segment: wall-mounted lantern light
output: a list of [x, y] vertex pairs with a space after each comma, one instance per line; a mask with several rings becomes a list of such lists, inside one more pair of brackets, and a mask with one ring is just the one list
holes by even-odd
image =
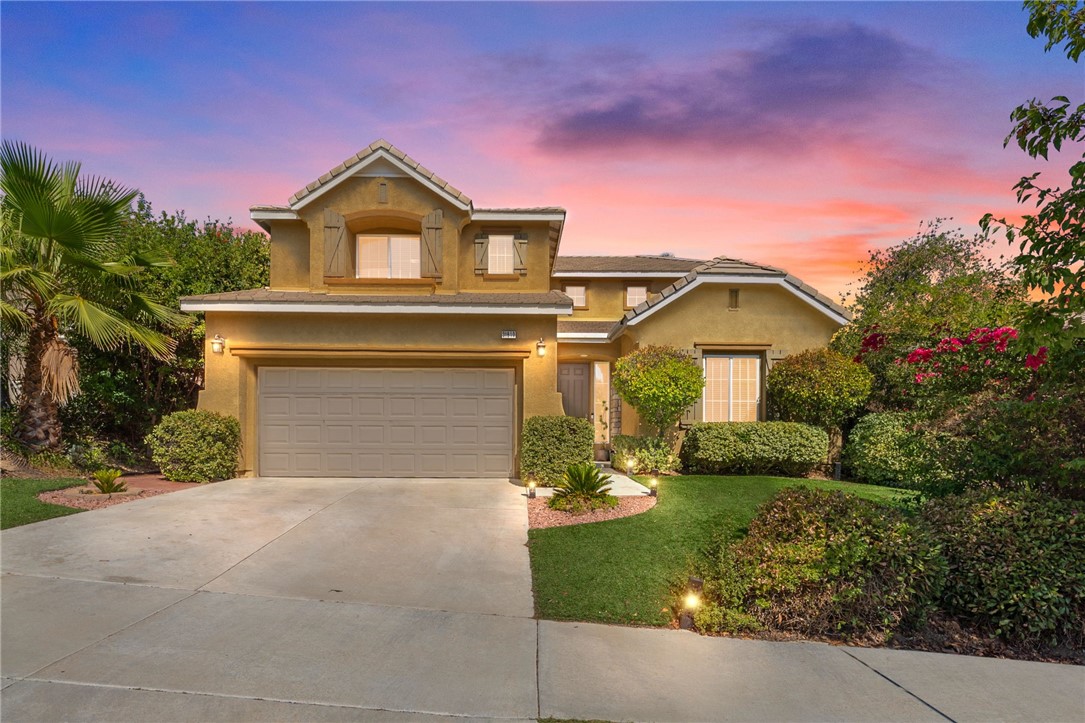
[[216, 334], [211, 341], [211, 348], [213, 353], [220, 354], [224, 352], [226, 343], [226, 339], [219, 334]]
[[544, 339], [540, 338], [536, 345], [536, 348], [538, 356], [541, 357], [545, 356], [546, 352], [546, 343]]

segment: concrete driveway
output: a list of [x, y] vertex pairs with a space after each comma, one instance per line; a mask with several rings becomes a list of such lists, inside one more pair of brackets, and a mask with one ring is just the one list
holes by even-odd
[[905, 652], [706, 638], [683, 632], [533, 620], [525, 503], [519, 489], [502, 480], [257, 480], [230, 481], [6, 531], [1, 535], [2, 631], [0, 696], [3, 720], [233, 721], [533, 719], [542, 716], [620, 720], [1081, 720], [1085, 715], [1085, 675], [1081, 668]]

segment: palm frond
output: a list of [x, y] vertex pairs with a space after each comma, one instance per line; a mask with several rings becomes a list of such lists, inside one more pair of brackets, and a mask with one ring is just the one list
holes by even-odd
[[111, 309], [102, 306], [95, 302], [82, 297], [70, 294], [58, 294], [50, 300], [48, 310], [59, 319], [73, 327], [99, 349], [115, 349], [127, 336], [129, 321], [120, 317]]
[[31, 324], [31, 317], [23, 310], [5, 300], [0, 299], [0, 322], [5, 327], [4, 334], [10, 334], [14, 331], [19, 332], [25, 331]]
[[46, 347], [40, 360], [43, 386], [47, 392], [59, 405], [63, 406], [80, 392], [78, 358], [75, 350], [67, 344], [59, 339], [53, 339]]

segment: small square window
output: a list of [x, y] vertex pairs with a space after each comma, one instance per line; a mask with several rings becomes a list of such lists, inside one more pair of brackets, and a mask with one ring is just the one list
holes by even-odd
[[564, 293], [572, 299], [574, 308], [584, 308], [587, 306], [586, 301], [586, 287], [582, 285], [575, 286], [564, 286]]
[[488, 245], [487, 270], [489, 274], [500, 275], [514, 274], [513, 246], [514, 240], [512, 235], [490, 235]]
[[646, 301], [648, 297], [648, 286], [628, 286], [626, 289], [626, 297], [625, 306], [628, 308], [633, 308]]

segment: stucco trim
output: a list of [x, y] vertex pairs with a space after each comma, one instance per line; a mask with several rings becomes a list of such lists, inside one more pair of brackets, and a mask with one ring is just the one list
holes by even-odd
[[359, 175], [363, 175], [364, 170], [378, 160], [384, 160], [403, 172], [405, 176], [412, 178], [428, 188], [446, 200], [461, 211], [470, 211], [472, 205], [463, 201], [456, 195], [451, 194], [446, 188], [435, 183], [429, 178], [416, 170], [386, 149], [378, 148], [347, 171], [343, 172], [314, 189], [298, 200], [290, 204], [291, 209], [295, 210], [305, 207], [322, 195], [335, 188], [344, 181]]
[[563, 223], [567, 215], [563, 212], [506, 212], [480, 211], [473, 212], [471, 216], [471, 221], [554, 221]]
[[474, 361], [493, 360], [519, 360], [529, 358], [532, 354], [531, 350], [477, 349], [435, 350], [368, 347], [357, 347], [335, 348], [295, 345], [238, 345], [229, 347], [230, 353], [241, 357], [328, 359], [332, 358], [355, 359], [413, 359], [470, 360]]
[[258, 221], [265, 220], [301, 220], [299, 215], [294, 210], [254, 210], [250, 212], [250, 219]]
[[558, 332], [557, 334], [557, 340], [582, 340], [586, 341], [593, 340], [609, 340], [609, 332]]
[[636, 272], [601, 272], [578, 271], [574, 272], [556, 272], [552, 273], [552, 277], [557, 278], [655, 278], [670, 278], [677, 279], [685, 276], [690, 272], [677, 272], [671, 271], [649, 272], [640, 271]]
[[848, 319], [797, 288], [783, 276], [764, 277], [741, 275], [715, 275], [713, 276], [699, 276], [689, 283], [682, 286], [669, 295], [630, 318], [626, 317], [612, 333], [610, 338], [617, 338], [627, 326], [634, 326], [683, 295], [703, 284], [748, 284], [775, 285], [783, 288], [821, 312], [842, 326], [848, 324]]
[[508, 315], [544, 315], [567, 316], [572, 315], [572, 309], [568, 307], [484, 306], [460, 305], [386, 304], [352, 304], [288, 302], [201, 302], [181, 301], [181, 311], [268, 313], [316, 313], [377, 314], [414, 314], [418, 315], [441, 314]]

